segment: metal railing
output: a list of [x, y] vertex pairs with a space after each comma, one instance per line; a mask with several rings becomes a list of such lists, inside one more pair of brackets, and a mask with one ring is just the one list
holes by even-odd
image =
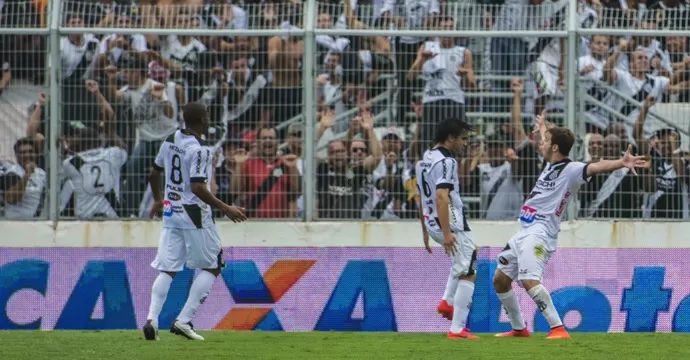
[[[295, 123], [304, 124], [302, 158], [306, 159], [303, 171], [304, 221], [312, 221], [317, 192], [315, 183], [316, 155], [320, 148], [316, 147], [315, 130], [317, 126], [315, 85], [317, 63], [315, 58], [316, 48], [315, 36], [320, 35], [355, 37], [379, 36], [384, 37], [421, 37], [425, 38], [447, 36], [470, 38], [472, 42], [494, 38], [567, 38], [565, 92], [565, 113], [553, 115], [564, 119], [563, 125], [573, 129], [584, 129], [578, 113], [578, 100], [604, 108], [618, 117], [623, 116], [613, 109], [606, 109], [607, 105], [590, 97], [578, 98], [577, 49], [579, 37], [595, 35], [642, 36], [677, 36], [685, 34], [682, 30], [649, 30], [601, 28], [597, 29], [580, 29], [578, 25], [576, 0], [569, 3], [563, 28], [548, 30], [521, 29], [512, 31], [483, 29], [484, 25], [481, 19], [483, 8], [479, 5], [463, 3], [454, 5], [452, 9], [458, 30], [450, 32], [446, 30], [354, 29], [317, 28], [318, 5], [315, 0], [306, 0], [303, 4], [303, 22], [301, 28], [250, 29], [230, 30], [204, 29], [183, 29], [186, 35], [215, 37], [236, 36], [262, 37], [279, 36], [299, 37], [304, 39], [304, 56], [302, 60], [303, 104], [302, 113], [279, 123], [276, 128], [283, 130]], [[48, 94], [51, 99], [60, 99], [61, 59], [60, 49], [62, 36], [87, 33], [102, 35], [108, 35], [116, 32], [123, 35], [152, 34], [163, 36], [179, 34], [182, 30], [163, 28], [118, 28], [64, 27], [62, 2], [52, 1], [49, 6], [47, 28], [0, 28], [0, 34], [41, 35], [48, 37], [47, 57], [52, 65], [48, 72]], [[61, 162], [59, 145], [57, 139], [61, 125], [61, 105], [59, 101], [49, 101], [47, 154], [48, 158], [47, 167], [48, 179], [47, 218], [54, 222], [59, 219], [60, 166]], [[375, 124], [388, 126], [395, 116], [396, 87], [400, 85], [391, 80], [388, 89], [371, 100], [372, 104], [385, 104], [384, 111], [375, 114]], [[493, 119], [510, 119], [510, 113], [475, 110], [465, 113], [468, 118], [481, 119], [483, 123]], [[481, 92], [467, 93], [467, 99], [486, 101], [490, 99], [510, 99], [513, 95], [507, 92]], [[486, 74], [478, 76], [478, 81], [507, 80], [499, 76]], [[358, 109], [350, 109], [337, 116], [347, 119], [356, 113]], [[668, 124], [672, 122], [650, 111], [650, 116]], [[642, 105], [628, 96], [626, 101], [635, 106]], [[689, 135], [687, 129], [678, 129], [682, 134]], [[338, 133], [335, 138], [343, 138], [346, 133]], [[615, 89], [607, 87], [613, 93], [618, 93]], [[526, 118], [530, 115], [523, 113]]]

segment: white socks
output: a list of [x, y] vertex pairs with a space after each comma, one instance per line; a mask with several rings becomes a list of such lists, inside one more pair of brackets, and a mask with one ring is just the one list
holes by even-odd
[[514, 330], [521, 330], [525, 329], [526, 325], [524, 318], [519, 305], [517, 296], [511, 288], [508, 292], [502, 293], [496, 293], [503, 306], [505, 310], [510, 321], [511, 325]]
[[190, 290], [189, 296], [180, 314], [177, 319], [180, 322], [186, 324], [190, 322], [195, 315], [199, 307], [205, 300], [209, 293], [216, 278], [214, 275], [207, 271], [201, 271], [194, 281]]
[[456, 292], [458, 286], [459, 278], [458, 276], [453, 276], [453, 271], [451, 269], [445, 289], [444, 293], [443, 298], [449, 305], [453, 306], [454, 302], [454, 296]]
[[472, 300], [475, 284], [470, 281], [457, 279], [455, 285], [457, 289], [454, 295], [454, 300], [453, 304], [454, 308], [453, 317], [450, 330], [453, 333], [460, 333], [466, 326], [466, 321], [472, 305]]
[[147, 320], [152, 320], [153, 324], [157, 327], [160, 313], [167, 297], [168, 292], [173, 279], [171, 276], [161, 271], [153, 283], [151, 293], [151, 299], [149, 311], [147, 318]]
[[528, 290], [528, 293], [532, 298], [535, 302], [552, 329], [563, 325], [559, 315], [553, 304], [552, 299], [547, 289], [541, 284], [540, 284]]

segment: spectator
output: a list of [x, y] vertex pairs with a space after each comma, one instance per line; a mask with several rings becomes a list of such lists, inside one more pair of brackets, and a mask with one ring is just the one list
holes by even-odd
[[489, 220], [510, 220], [518, 217], [524, 199], [522, 193], [522, 182], [513, 163], [517, 158], [514, 151], [510, 149], [511, 139], [497, 134], [486, 138], [484, 143], [486, 148], [485, 162], [477, 165], [475, 178], [479, 181], [479, 185], [483, 217]]
[[29, 219], [40, 216], [42, 211], [47, 187], [47, 173], [36, 165], [36, 151], [33, 139], [29, 138], [24, 138], [17, 141], [14, 146], [14, 150], [17, 161], [17, 163], [6, 168], [0, 176], [0, 189], [4, 195], [4, 209], [6, 218], [11, 219]]
[[297, 207], [289, 203], [296, 201], [301, 191], [301, 184], [296, 155], [278, 156], [277, 150], [278, 138], [275, 129], [269, 128], [262, 128], [257, 131], [257, 153], [255, 157], [235, 156], [235, 167], [231, 181], [232, 185], [232, 191], [237, 194], [246, 194], [247, 197], [243, 200], [249, 215], [254, 218], [280, 218], [295, 217], [291, 210]]
[[688, 217], [688, 199], [686, 167], [682, 155], [679, 150], [680, 140], [680, 134], [676, 128], [664, 128], [656, 131], [653, 135], [653, 140], [657, 141], [656, 146], [652, 146], [645, 136], [644, 128], [648, 110], [654, 105], [656, 98], [652, 96], [648, 96], [645, 101], [634, 127], [634, 136], [641, 154], [648, 154], [651, 158], [650, 168], [643, 176], [643, 188], [646, 192], [643, 207], [643, 217], [650, 218], [680, 219]]
[[64, 160], [63, 165], [66, 177], [70, 181], [64, 185], [73, 190], [72, 206], [76, 217], [83, 219], [88, 219], [100, 217], [111, 218], [117, 218], [120, 211], [120, 172], [127, 160], [127, 153], [121, 146], [104, 146], [103, 138], [93, 129], [83, 128], [74, 130], [70, 147], [74, 151], [73, 155]]
[[227, 204], [234, 204], [237, 198], [238, 194], [233, 192], [231, 186], [232, 178], [237, 161], [238, 158], [243, 159], [247, 153], [245, 146], [241, 141], [235, 140], [236, 141], [228, 140], [223, 143], [222, 148], [224, 158], [220, 166], [216, 167], [215, 174], [216, 183], [218, 188], [217, 193], [217, 197]]
[[[465, 91], [476, 89], [476, 79], [474, 74], [471, 51], [464, 47], [455, 45], [455, 39], [451, 37], [443, 37], [436, 41], [428, 41], [418, 48], [416, 59], [409, 69], [408, 80], [415, 80], [420, 72], [426, 83], [422, 100], [424, 109], [421, 133], [426, 146], [433, 146], [433, 139], [437, 120], [451, 117], [464, 118], [465, 110]], [[454, 30], [454, 20], [450, 18], [443, 18], [440, 23], [442, 29], [450, 31]]]
[[318, 217], [328, 219], [359, 219], [370, 216], [373, 206], [371, 198], [373, 189], [373, 171], [380, 163], [382, 156], [381, 147], [373, 129], [373, 117], [366, 112], [364, 116], [354, 117], [348, 136], [349, 151], [346, 143], [340, 140], [332, 140], [328, 146], [328, 160], [318, 164], [316, 171]]
[[127, 164], [126, 175], [126, 200], [127, 212], [136, 213], [147, 185], [147, 177], [143, 176], [153, 161], [164, 139], [175, 132], [178, 127], [177, 115], [180, 93], [179, 89], [175, 83], [162, 84], [149, 78], [146, 63], [131, 57], [124, 72], [128, 85], [117, 91], [115, 77], [117, 69], [111, 66], [107, 70], [109, 78], [108, 92], [110, 101], [122, 104], [127, 109], [138, 129], [140, 141], [135, 147]]

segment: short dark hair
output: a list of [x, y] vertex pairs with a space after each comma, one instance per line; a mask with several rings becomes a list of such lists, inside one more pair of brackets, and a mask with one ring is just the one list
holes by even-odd
[[472, 129], [469, 124], [457, 117], [451, 117], [440, 121], [437, 125], [435, 137], [435, 142], [439, 144], [443, 143], [451, 137], [456, 137], [460, 136], [465, 133], [468, 133], [472, 131]]
[[560, 154], [567, 157], [571, 150], [575, 142], [575, 135], [570, 129], [562, 127], [555, 127], [547, 130], [551, 135], [551, 144], [558, 146]]
[[24, 146], [25, 145], [29, 145], [33, 147], [31, 148], [35, 147], [35, 143], [33, 139], [28, 137], [18, 139], [14, 145], [14, 150], [15, 154], [18, 154], [20, 147]]
[[195, 126], [201, 123], [202, 119], [208, 117], [208, 113], [205, 105], [199, 102], [191, 102], [184, 106], [183, 113], [184, 122], [189, 125]]

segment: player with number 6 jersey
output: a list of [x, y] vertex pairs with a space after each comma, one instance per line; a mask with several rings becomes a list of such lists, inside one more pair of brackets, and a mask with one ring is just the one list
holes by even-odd
[[499, 298], [511, 322], [512, 330], [505, 333], [497, 334], [498, 337], [526, 337], [530, 335], [519, 306], [517, 297], [512, 289], [512, 282], [517, 281], [525, 289], [549, 324], [551, 329], [546, 339], [565, 339], [570, 338], [553, 303], [549, 292], [542, 284], [542, 276], [548, 262], [556, 250], [561, 218], [568, 201], [577, 191], [581, 185], [588, 181], [595, 174], [611, 172], [621, 168], [628, 168], [636, 175], [635, 168], [645, 166], [645, 157], [630, 155], [630, 146], [623, 157], [617, 160], [603, 160], [593, 163], [574, 162], [567, 157], [576, 139], [571, 130], [560, 127], [552, 127], [548, 129], [545, 123], [545, 112], [537, 118], [536, 125], [540, 141], [539, 149], [546, 163], [532, 191], [523, 205], [519, 219], [520, 228], [497, 257], [497, 269], [494, 275], [493, 284]]
[[[152, 216], [163, 209], [163, 225], [156, 257], [151, 266], [160, 272], [152, 287], [151, 303], [146, 323], [143, 328], [145, 340], [158, 340], [158, 319], [173, 279], [177, 272], [182, 271], [185, 265], [189, 268], [202, 270], [192, 284], [188, 298], [181, 312], [172, 325], [170, 332], [193, 340], [205, 340], [193, 328], [191, 321], [200, 306], [206, 299], [214, 282], [224, 265], [220, 236], [212, 216], [212, 207], [219, 209], [234, 222], [241, 222], [246, 220], [244, 209], [225, 204], [210, 192], [210, 181], [213, 177], [212, 150], [201, 137], [208, 132], [209, 120], [207, 110], [202, 103], [189, 103], [183, 108], [186, 130], [178, 130], [163, 142], [149, 175], [150, 184], [155, 203], [151, 212]], [[161, 176], [162, 171], [165, 176], [165, 191], [162, 191]]]
[[417, 188], [420, 200], [419, 207], [424, 242], [426, 249], [430, 254], [429, 237], [443, 246], [446, 252], [451, 258], [452, 264], [443, 298], [437, 309], [442, 316], [452, 320], [451, 327], [446, 337], [453, 339], [458, 338], [476, 339], [465, 326], [472, 303], [476, 266], [476, 246], [470, 235], [464, 212], [464, 206], [460, 196], [460, 185], [455, 154], [460, 153], [467, 145], [471, 131], [469, 125], [457, 118], [452, 117], [438, 122], [435, 138], [436, 146], [425, 152], [423, 158], [416, 165], [415, 173], [418, 177]]

